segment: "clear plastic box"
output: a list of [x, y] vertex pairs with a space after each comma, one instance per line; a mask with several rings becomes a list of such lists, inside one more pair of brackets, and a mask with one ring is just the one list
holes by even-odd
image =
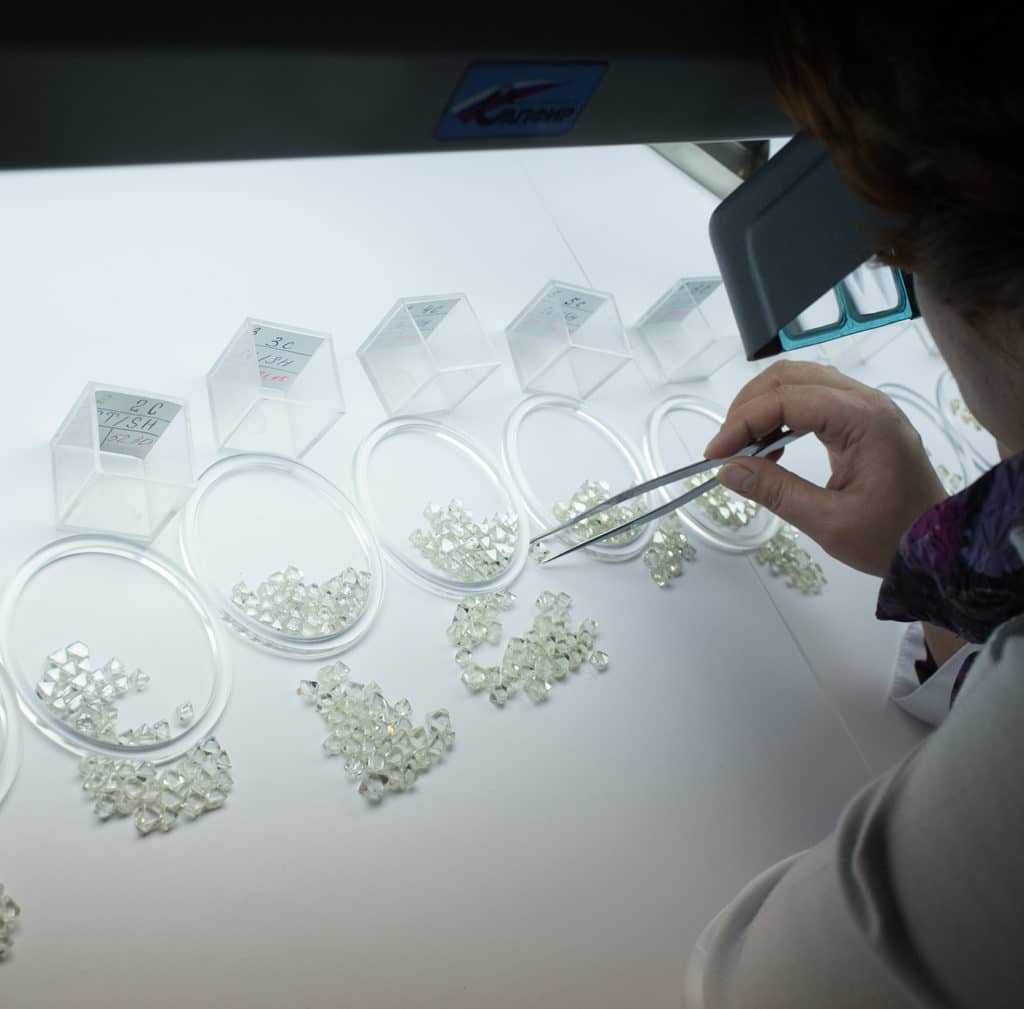
[[400, 299], [358, 349], [357, 355], [387, 414], [438, 414], [452, 410], [500, 365], [495, 350], [466, 297], [462, 293]]
[[703, 380], [708, 378], [740, 351], [741, 343], [725, 289], [719, 277], [681, 278], [639, 319], [632, 331], [632, 343], [638, 366], [652, 385]]
[[522, 391], [565, 395], [581, 400], [586, 398], [632, 359], [631, 348], [612, 294], [558, 282], [552, 280], [527, 305], [507, 328], [506, 335]]
[[144, 542], [153, 539], [183, 504], [194, 486], [191, 437], [187, 405], [182, 401], [145, 392], [92, 382], [87, 384], [50, 443], [58, 530], [114, 533]]
[[345, 411], [333, 345], [330, 334], [247, 318], [208, 373], [207, 382], [215, 436], [219, 448], [239, 452], [263, 452], [295, 458], [302, 456], [327, 432]]

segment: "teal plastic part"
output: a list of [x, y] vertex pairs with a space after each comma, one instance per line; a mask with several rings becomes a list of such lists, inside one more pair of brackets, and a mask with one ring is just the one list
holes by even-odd
[[853, 334], [877, 328], [914, 317], [914, 308], [902, 274], [898, 269], [892, 269], [893, 280], [898, 293], [898, 302], [896, 306], [879, 312], [862, 315], [858, 313], [847, 296], [844, 282], [840, 282], [833, 290], [839, 307], [840, 316], [835, 323], [797, 333], [785, 328], [780, 331], [779, 338], [782, 349], [786, 351], [815, 345]]

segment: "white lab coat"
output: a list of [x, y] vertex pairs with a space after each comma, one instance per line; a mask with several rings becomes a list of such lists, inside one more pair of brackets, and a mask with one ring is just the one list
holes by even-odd
[[893, 698], [918, 717], [941, 726], [897, 766], [862, 790], [846, 807], [833, 834], [816, 847], [789, 858], [752, 881], [706, 928], [691, 956], [685, 1003], [688, 1009], [942, 1009], [979, 1006], [989, 1009], [1024, 1008], [1024, 620], [1024, 616], [1001, 625], [981, 650], [951, 711], [949, 705], [952, 681], [969, 649], [962, 650], [919, 687], [912, 665], [922, 648], [920, 627], [912, 626], [905, 636], [894, 678]]

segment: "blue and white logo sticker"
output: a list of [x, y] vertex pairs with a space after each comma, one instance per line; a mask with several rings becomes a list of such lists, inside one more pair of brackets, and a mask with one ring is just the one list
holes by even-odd
[[437, 139], [485, 139], [515, 136], [560, 135], [569, 132], [606, 71], [605, 63], [504, 63], [472, 65], [466, 72], [447, 108], [436, 131]]

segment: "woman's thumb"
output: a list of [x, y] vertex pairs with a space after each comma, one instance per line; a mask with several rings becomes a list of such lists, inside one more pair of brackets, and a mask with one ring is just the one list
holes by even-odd
[[719, 472], [718, 478], [725, 487], [756, 502], [813, 537], [829, 495], [827, 491], [797, 476], [771, 460], [746, 458], [728, 462]]

